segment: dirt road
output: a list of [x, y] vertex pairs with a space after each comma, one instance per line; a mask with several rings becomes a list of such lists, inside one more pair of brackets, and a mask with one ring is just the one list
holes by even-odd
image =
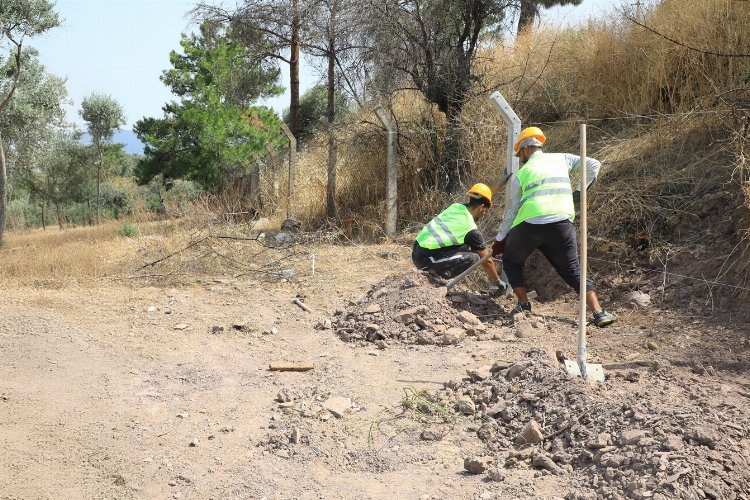
[[[562, 349], [573, 355], [575, 307], [563, 301], [541, 305], [538, 311], [548, 326], [520, 339], [498, 322], [496, 340], [469, 338], [454, 347], [392, 343], [382, 350], [370, 343], [344, 342], [331, 330], [316, 329], [315, 325], [364, 295], [373, 283], [390, 274], [409, 270], [409, 260], [383, 260], [378, 272], [343, 280], [319, 275], [291, 282], [268, 284], [233, 278], [202, 281], [176, 288], [143, 287], [125, 282], [106, 282], [52, 289], [16, 288], [0, 299], [0, 430], [0, 498], [520, 498], [561, 497], [576, 489], [574, 477], [543, 473], [531, 467], [510, 468], [502, 483], [488, 481], [486, 477], [465, 472], [464, 457], [488, 454], [473, 419], [459, 416], [440, 441], [421, 439], [424, 424], [406, 419], [397, 421], [389, 434], [372, 424], [386, 420], [408, 390], [437, 391], [445, 382], [464, 378], [467, 368], [520, 358], [531, 347]], [[595, 359], [610, 363], [640, 360], [670, 361], [675, 375], [686, 379], [698, 399], [710, 396], [720, 413], [722, 401], [750, 415], [750, 381], [748, 377], [748, 332], [740, 325], [711, 324], [711, 320], [652, 310], [633, 312], [622, 305], [620, 323], [591, 337], [590, 350]], [[623, 388], [624, 374], [651, 369], [635, 365], [610, 372], [613, 381], [607, 387], [590, 389], [611, 398], [634, 387]], [[269, 372], [269, 362], [313, 362], [315, 369], [305, 372]], [[734, 411], [733, 424], [745, 438], [730, 437], [740, 449], [750, 451], [748, 420]], [[347, 408], [340, 419], [325, 408], [331, 397], [343, 397]], [[300, 293], [313, 312], [304, 312], [290, 301]], [[750, 494], [737, 488], [736, 499]]]

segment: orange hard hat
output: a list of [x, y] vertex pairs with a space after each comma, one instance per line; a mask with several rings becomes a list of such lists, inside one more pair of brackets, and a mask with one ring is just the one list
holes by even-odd
[[492, 206], [492, 193], [490, 188], [486, 184], [480, 183], [476, 183], [469, 189], [468, 194], [470, 197], [475, 198], [481, 197], [486, 199], [489, 201], [489, 205]]
[[514, 146], [514, 153], [518, 154], [521, 147], [532, 146], [542, 146], [546, 141], [546, 137], [543, 132], [539, 127], [531, 126], [533, 127], [528, 127], [522, 130]]

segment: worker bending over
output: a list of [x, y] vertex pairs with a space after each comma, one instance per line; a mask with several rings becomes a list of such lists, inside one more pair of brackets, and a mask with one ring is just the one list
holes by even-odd
[[[503, 268], [518, 299], [514, 312], [531, 311], [531, 306], [526, 292], [523, 270], [524, 263], [534, 250], [539, 249], [567, 284], [580, 294], [580, 269], [575, 229], [572, 222], [575, 216], [574, 204], [579, 202], [580, 191], [572, 192], [569, 174], [581, 169], [581, 157], [572, 154], [544, 153], [541, 149], [547, 138], [539, 127], [528, 127], [522, 131], [513, 149], [520, 161], [521, 168], [510, 180], [510, 197], [506, 206], [506, 211], [493, 247], [493, 255], [502, 254]], [[593, 323], [601, 328], [616, 321], [615, 315], [602, 310], [592, 282], [586, 279], [586, 303], [593, 312]], [[586, 170], [589, 188], [596, 179], [602, 163], [592, 158], [587, 158]]]
[[[492, 192], [486, 184], [477, 183], [468, 191], [469, 199], [467, 203], [456, 203], [451, 205], [428, 223], [418, 234], [413, 246], [412, 261], [418, 269], [432, 269], [443, 278], [452, 278], [460, 274], [488, 253], [482, 235], [478, 229], [476, 223], [492, 205]], [[492, 282], [497, 283], [500, 290], [504, 290], [506, 284], [501, 281], [492, 259], [490, 257], [482, 266]]]

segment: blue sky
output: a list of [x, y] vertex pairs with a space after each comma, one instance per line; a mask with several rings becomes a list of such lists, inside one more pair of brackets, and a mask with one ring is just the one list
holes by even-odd
[[[67, 78], [67, 86], [72, 102], [67, 111], [69, 121], [82, 124], [77, 111], [83, 98], [93, 92], [108, 94], [119, 101], [125, 109], [128, 129], [143, 116], [161, 116], [161, 106], [173, 97], [159, 79], [162, 70], [169, 68], [169, 52], [179, 48], [180, 34], [192, 28], [187, 14], [196, 2], [192, 0], [57, 0], [56, 10], [63, 19], [63, 25], [25, 43], [39, 49], [41, 62], [53, 73]], [[581, 6], [560, 8], [548, 14], [561, 21], [575, 22], [611, 9], [613, 0], [584, 0]], [[318, 82], [318, 73], [308, 65], [302, 70], [301, 85], [303, 91]], [[270, 100], [267, 104], [281, 112], [288, 104], [288, 93]], [[281, 84], [288, 88], [288, 70]]]

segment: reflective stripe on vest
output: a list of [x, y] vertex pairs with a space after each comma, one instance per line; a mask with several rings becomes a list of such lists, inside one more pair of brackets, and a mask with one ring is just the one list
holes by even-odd
[[516, 175], [520, 183], [522, 192], [519, 211], [513, 222], [513, 227], [529, 219], [547, 215], [567, 215], [572, 220], [575, 215], [567, 163], [563, 154], [547, 154], [539, 152], [533, 155]]
[[429, 222], [420, 232], [417, 236], [416, 240], [420, 247], [429, 250], [463, 245], [466, 234], [471, 231], [477, 229], [475, 222], [465, 205], [457, 203], [450, 206]]

